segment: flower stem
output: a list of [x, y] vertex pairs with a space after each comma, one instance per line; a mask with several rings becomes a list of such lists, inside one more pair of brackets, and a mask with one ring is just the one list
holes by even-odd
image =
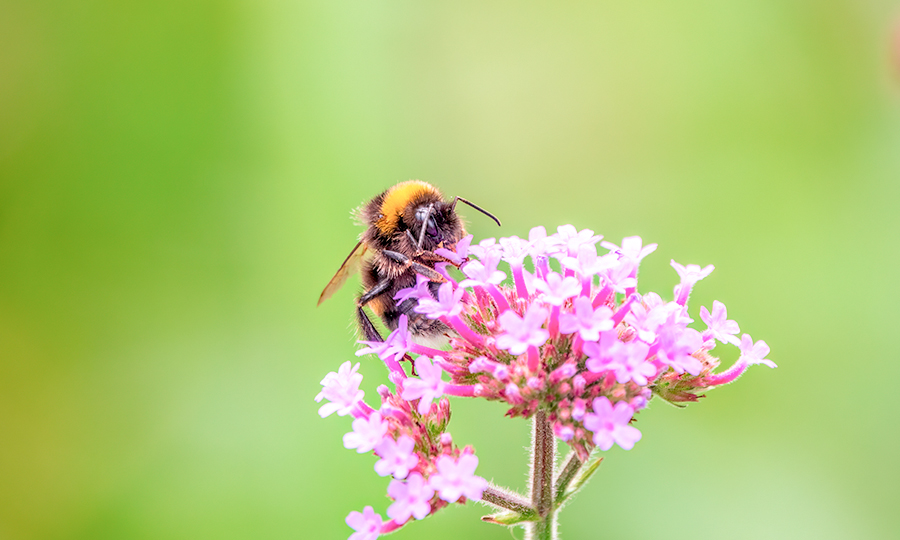
[[556, 503], [562, 502], [567, 488], [578, 473], [584, 463], [578, 457], [576, 452], [572, 449], [563, 461], [561, 469], [556, 479], [554, 486], [554, 497]]
[[532, 455], [531, 478], [531, 504], [540, 519], [526, 524], [526, 540], [551, 540], [555, 538], [556, 521], [555, 514], [553, 480], [553, 476], [556, 453], [556, 440], [545, 411], [538, 409], [533, 418]]

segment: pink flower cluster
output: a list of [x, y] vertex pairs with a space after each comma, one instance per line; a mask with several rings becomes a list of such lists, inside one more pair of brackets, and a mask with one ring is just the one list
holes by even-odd
[[[397, 393], [381, 387], [382, 405], [378, 412], [365, 405], [358, 387], [360, 377], [347, 361], [337, 374], [329, 374], [317, 399], [328, 398], [319, 414], [354, 414], [353, 431], [345, 436], [345, 446], [364, 452], [373, 450], [381, 459], [376, 466], [378, 474], [395, 476], [387, 492], [395, 501], [386, 513], [393, 519], [385, 525], [369, 506], [363, 514], [353, 512], [346, 521], [357, 531], [350, 539], [363, 540], [399, 527], [412, 516], [419, 519], [452, 501], [479, 498], [487, 482], [473, 474], [478, 461], [469, 449], [455, 450], [444, 430], [450, 413], [445, 396], [481, 397], [508, 403], [507, 416], [531, 417], [538, 409], [545, 410], [556, 434], [586, 460], [594, 447], [607, 451], [615, 444], [628, 451], [642, 436], [631, 423], [654, 395], [675, 404], [696, 401], [708, 389], [734, 381], [752, 364], [776, 365], [767, 358], [769, 347], [745, 334], [738, 340], [739, 327], [719, 301], [699, 311], [706, 330], [692, 329], [687, 304], [693, 285], [711, 273], [714, 267], [671, 263], [680, 277], [671, 302], [652, 292], [637, 294], [637, 275], [641, 260], [656, 249], [656, 244], [644, 246], [640, 237], [625, 238], [620, 246], [606, 242], [592, 232], [565, 225], [549, 236], [542, 226], [532, 229], [527, 240], [516, 237], [485, 240], [474, 246], [469, 235], [450, 248], [434, 252], [448, 261], [434, 266], [444, 277], [436, 298], [429, 291], [427, 278], [419, 276], [417, 286], [397, 292], [397, 299], [417, 298], [416, 314], [441, 321], [453, 330], [447, 351], [419, 345], [408, 330], [406, 316], [384, 342], [368, 342], [358, 354], [376, 353], [386, 364]], [[738, 346], [741, 356], [730, 369], [714, 374], [720, 362], [710, 354], [718, 342]], [[399, 362], [414, 355], [417, 377], [408, 376]], [[509, 282], [499, 264], [505, 263], [512, 278]], [[597, 244], [608, 251], [598, 255]]]
[[359, 387], [363, 376], [357, 372], [359, 364], [353, 365], [348, 361], [341, 365], [338, 372], [329, 373], [321, 382], [323, 389], [316, 397], [316, 401], [329, 400], [318, 410], [324, 418], [335, 412], [340, 416], [350, 414], [353, 418], [352, 431], [344, 435], [343, 445], [360, 453], [372, 452], [381, 459], [373, 466], [377, 475], [393, 477], [386, 492], [395, 502], [387, 508], [387, 522], [369, 506], [361, 513], [352, 511], [345, 522], [356, 531], [350, 536], [350, 540], [372, 540], [378, 536], [398, 529], [412, 518], [421, 519], [450, 503], [463, 503], [468, 499], [479, 500], [487, 485], [486, 480], [474, 474], [479, 461], [471, 447], [456, 448], [446, 428], [450, 415], [449, 400], [442, 397], [441, 388], [427, 378], [436, 374], [439, 380], [441, 368], [431, 363], [428, 358], [420, 357], [416, 363], [424, 379], [394, 377], [397, 393], [382, 385], [378, 389], [382, 402], [379, 409], [375, 410], [363, 401], [364, 393]]

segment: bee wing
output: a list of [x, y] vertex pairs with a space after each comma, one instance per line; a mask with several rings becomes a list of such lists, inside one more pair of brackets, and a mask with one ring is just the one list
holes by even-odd
[[338, 270], [326, 286], [322, 292], [317, 303], [317, 306], [330, 297], [343, 286], [349, 276], [359, 270], [362, 259], [368, 248], [360, 241], [347, 257]]

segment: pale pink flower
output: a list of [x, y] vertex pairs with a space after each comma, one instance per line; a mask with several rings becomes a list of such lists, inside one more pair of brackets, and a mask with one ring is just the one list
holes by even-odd
[[369, 418], [358, 418], [353, 421], [352, 426], [353, 431], [345, 434], [343, 438], [343, 443], [346, 449], [356, 449], [358, 453], [365, 453], [373, 450], [378, 443], [383, 439], [387, 432], [388, 428], [387, 423], [383, 421], [381, 414], [377, 411], [370, 413]]
[[462, 496], [472, 500], [480, 500], [488, 484], [486, 480], [474, 474], [478, 464], [478, 458], [472, 454], [462, 454], [456, 462], [449, 456], [444, 455], [439, 457], [436, 463], [437, 473], [432, 475], [429, 480], [429, 484], [438, 492], [441, 499], [451, 503], [456, 501]]
[[362, 513], [355, 511], [351, 512], [345, 519], [346, 524], [356, 531], [351, 535], [348, 540], [374, 540], [379, 536], [383, 521], [380, 515], [374, 512], [374, 509], [370, 506], [366, 506]]
[[424, 519], [431, 511], [430, 502], [436, 491], [426, 482], [420, 474], [414, 472], [409, 475], [405, 482], [396, 479], [391, 481], [387, 491], [389, 496], [396, 501], [387, 509], [387, 515], [397, 523], [405, 523], [412, 516], [419, 520]]
[[740, 346], [741, 355], [740, 359], [742, 359], [750, 365], [757, 364], [764, 364], [771, 368], [777, 367], [775, 363], [765, 358], [769, 354], [770, 349], [766, 343], [761, 340], [754, 343], [749, 334], [743, 334]]
[[581, 285], [577, 279], [570, 276], [565, 278], [561, 275], [555, 272], [551, 272], [543, 279], [535, 279], [533, 283], [536, 290], [542, 293], [541, 300], [548, 304], [556, 306], [560, 306], [568, 299], [579, 294], [582, 289]]
[[611, 330], [614, 324], [611, 318], [613, 313], [611, 309], [604, 305], [596, 309], [593, 308], [591, 298], [580, 296], [573, 301], [573, 313], [560, 313], [560, 333], [565, 334], [570, 334], [578, 332], [583, 341], [598, 341], [600, 332]]
[[701, 306], [700, 311], [700, 316], [703, 322], [707, 324], [708, 329], [704, 334], [708, 334], [712, 337], [724, 343], [741, 344], [735, 335], [740, 331], [738, 323], [733, 320], [727, 320], [727, 311], [725, 305], [718, 301], [714, 301], [712, 313], [709, 312], [705, 306]]
[[389, 437], [384, 438], [375, 448], [375, 453], [381, 458], [374, 466], [376, 472], [381, 476], [393, 475], [395, 478], [404, 479], [408, 474], [410, 469], [414, 468], [419, 463], [419, 456], [414, 452], [415, 444], [415, 440], [403, 434], [396, 442]]
[[549, 337], [549, 332], [542, 327], [549, 313], [546, 309], [542, 308], [535, 304], [531, 304], [526, 311], [524, 318], [520, 318], [513, 310], [507, 310], [501, 314], [498, 319], [504, 332], [496, 337], [496, 346], [501, 349], [509, 350], [511, 354], [518, 355], [523, 353], [531, 346], [542, 346]]
[[340, 367], [338, 373], [332, 372], [327, 374], [320, 384], [324, 387], [314, 399], [318, 402], [325, 398], [330, 402], [321, 406], [318, 412], [322, 418], [336, 412], [340, 417], [349, 414], [357, 403], [361, 401], [364, 396], [364, 391], [360, 390], [359, 386], [363, 378], [361, 374], [357, 373], [360, 364], [358, 363], [351, 367], [351, 361], [346, 361]]
[[436, 356], [434, 364], [428, 357], [420, 356], [415, 361], [416, 370], [419, 378], [410, 377], [404, 380], [401, 397], [408, 401], [419, 399], [418, 410], [419, 414], [427, 414], [433, 400], [438, 399], [443, 395], [446, 383], [442, 379], [442, 370], [438, 363], [444, 359]]
[[593, 433], [593, 442], [603, 451], [609, 450], [615, 443], [625, 450], [630, 450], [641, 437], [640, 431], [628, 424], [634, 414], [634, 409], [627, 403], [623, 401], [617, 402], [614, 409], [608, 398], [604, 396], [593, 399], [593, 412], [586, 414], [584, 418], [584, 427]]
[[414, 309], [417, 313], [421, 313], [432, 319], [436, 319], [442, 317], [453, 317], [459, 314], [462, 310], [462, 305], [460, 301], [465, 291], [461, 286], [454, 291], [452, 282], [445, 282], [438, 288], [438, 298], [420, 298], [419, 303]]
[[633, 236], [624, 238], [620, 247], [610, 242], [605, 241], [601, 242], [601, 246], [607, 249], [623, 258], [626, 258], [639, 263], [644, 258], [651, 253], [658, 247], [656, 243], [651, 244], [642, 247], [642, 240], [640, 236]]

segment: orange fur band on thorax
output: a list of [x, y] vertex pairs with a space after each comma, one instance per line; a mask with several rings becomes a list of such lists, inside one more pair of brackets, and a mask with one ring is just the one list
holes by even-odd
[[395, 230], [401, 215], [409, 201], [422, 195], [423, 194], [430, 193], [440, 197], [440, 193], [436, 188], [425, 182], [417, 180], [412, 180], [405, 182], [399, 183], [388, 190], [381, 205], [380, 211], [381, 217], [377, 220], [376, 225], [382, 233], [388, 234]]

